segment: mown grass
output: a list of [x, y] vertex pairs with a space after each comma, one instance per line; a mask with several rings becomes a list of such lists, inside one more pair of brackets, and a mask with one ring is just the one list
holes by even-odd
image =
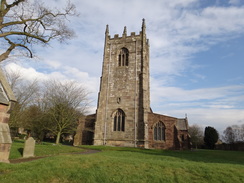
[[18, 164], [0, 164], [0, 182], [6, 183], [25, 182], [71, 182], [78, 183], [83, 182], [88, 183], [103, 182], [101, 183], [130, 182], [142, 183], [153, 182], [206, 182], [231, 182], [240, 183], [244, 182], [244, 152], [218, 151], [203, 150], [193, 151], [173, 151], [151, 150], [128, 148], [105, 147], [87, 146], [82, 147], [102, 150], [100, 153], [83, 155], [78, 154], [68, 155], [60, 155]]
[[[85, 150], [79, 148], [75, 148], [71, 146], [60, 145], [52, 144], [54, 143], [43, 142], [43, 143], [35, 145], [35, 156], [50, 156], [62, 154], [66, 153], [70, 153], [81, 152]], [[22, 140], [17, 140], [15, 141], [14, 141], [11, 148], [10, 157], [9, 159], [17, 159], [22, 158], [23, 151], [24, 145], [24, 141]]]
[[191, 161], [211, 163], [224, 163], [239, 164], [244, 165], [244, 152], [242, 151], [231, 151], [211, 150], [205, 150], [201, 149], [189, 151], [173, 151], [169, 150], [145, 149], [136, 148], [120, 147], [99, 146], [98, 146], [83, 146], [81, 147], [86, 148], [104, 151], [119, 151], [136, 152], [144, 154], [155, 155], [170, 156]]

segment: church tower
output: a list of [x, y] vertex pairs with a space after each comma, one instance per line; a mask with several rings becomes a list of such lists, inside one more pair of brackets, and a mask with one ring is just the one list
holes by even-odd
[[149, 77], [149, 42], [146, 37], [146, 27], [144, 18], [142, 24], [142, 29], [138, 35], [133, 32], [128, 36], [126, 26], [121, 37], [116, 33], [113, 38], [110, 37], [108, 24], [105, 33], [105, 40], [103, 60], [102, 74], [100, 82], [100, 88], [97, 107], [94, 140], [94, 145], [128, 146], [135, 147], [143, 147], [148, 148], [148, 114], [150, 111], [150, 100]]

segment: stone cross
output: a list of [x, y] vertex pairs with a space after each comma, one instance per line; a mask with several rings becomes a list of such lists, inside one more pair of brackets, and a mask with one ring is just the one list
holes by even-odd
[[25, 142], [24, 148], [23, 155], [24, 158], [33, 157], [34, 157], [35, 142], [35, 140], [31, 137], [29, 137]]

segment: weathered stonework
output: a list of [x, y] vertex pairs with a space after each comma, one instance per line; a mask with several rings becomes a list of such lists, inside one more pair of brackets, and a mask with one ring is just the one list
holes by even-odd
[[[86, 120], [86, 123], [94, 124], [95, 126], [94, 141], [94, 145], [124, 146], [150, 148], [171, 149], [180, 149], [185, 148], [188, 143], [188, 125], [184, 129], [182, 124], [187, 124], [187, 119], [180, 119], [153, 113], [150, 107], [150, 92], [149, 57], [149, 42], [146, 36], [146, 29], [145, 22], [143, 19], [142, 28], [139, 34], [132, 32], [129, 36], [125, 27], [121, 38], [117, 33], [112, 39], [109, 34], [109, 29], [107, 25], [105, 35], [105, 39], [102, 74], [100, 84], [100, 90], [98, 96], [98, 104], [95, 119], [95, 124], [90, 120]], [[83, 138], [82, 143], [85, 143]]]
[[29, 137], [25, 142], [23, 153], [23, 158], [35, 157], [34, 156], [35, 144], [35, 141], [33, 137]]
[[0, 162], [4, 162], [8, 163], [10, 161], [8, 160], [9, 156], [12, 142], [10, 135], [10, 131], [9, 127], [7, 123], [0, 123]]
[[10, 131], [8, 123], [10, 115], [11, 110], [14, 103], [16, 101], [12, 91], [1, 69], [0, 70], [0, 162], [9, 162], [9, 156], [12, 142], [10, 134]]
[[[107, 26], [105, 37], [104, 55], [103, 66], [103, 70], [101, 80], [95, 128], [94, 145], [104, 145], [127, 146], [136, 146], [140, 144], [147, 146], [147, 134], [146, 129], [147, 121], [147, 117], [146, 113], [150, 111], [149, 98], [149, 44], [146, 38], [145, 28], [145, 24], [143, 20], [142, 31], [137, 36], [134, 32], [129, 36], [127, 36], [126, 26], [125, 28], [122, 37], [115, 35], [113, 39], [109, 35], [109, 31]], [[119, 109], [125, 113], [125, 123], [124, 130], [113, 130], [114, 126], [114, 113]], [[119, 56], [122, 50], [128, 50], [128, 57], [126, 61], [123, 55]], [[129, 63], [119, 63], [124, 61]]]
[[[179, 119], [172, 117], [159, 114], [151, 113], [148, 114], [149, 118], [149, 148], [160, 149], [188, 149], [190, 145], [189, 142], [188, 126], [182, 126], [184, 125], [188, 125], [187, 118], [183, 119]], [[154, 127], [157, 122], [162, 122], [165, 126], [165, 140], [163, 140], [159, 141], [154, 139], [154, 130], [153, 132]]]

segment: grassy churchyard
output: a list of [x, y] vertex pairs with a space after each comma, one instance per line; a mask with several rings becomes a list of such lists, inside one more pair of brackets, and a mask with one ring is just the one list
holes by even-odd
[[[185, 182], [189, 183], [196, 182], [209, 182], [244, 183], [244, 152], [200, 150], [188, 151], [170, 151], [137, 149], [133, 148], [110, 147], [88, 146], [81, 147], [101, 150], [101, 152], [90, 154], [77, 154], [85, 150], [74, 147], [61, 145], [57, 146], [47, 143], [36, 145], [35, 156], [45, 156], [45, 158], [38, 159], [33, 161], [11, 164], [0, 163], [0, 183], [7, 183], [23, 182], [28, 183], [38, 182], [49, 183], [56, 183], [60, 182], [65, 183], [78, 182], [93, 183], [97, 182], [106, 183], [124, 182], [127, 183], [133, 182], [138, 183], [169, 182]], [[15, 142], [11, 151], [10, 159], [21, 158], [21, 150], [23, 143], [19, 142]]]

